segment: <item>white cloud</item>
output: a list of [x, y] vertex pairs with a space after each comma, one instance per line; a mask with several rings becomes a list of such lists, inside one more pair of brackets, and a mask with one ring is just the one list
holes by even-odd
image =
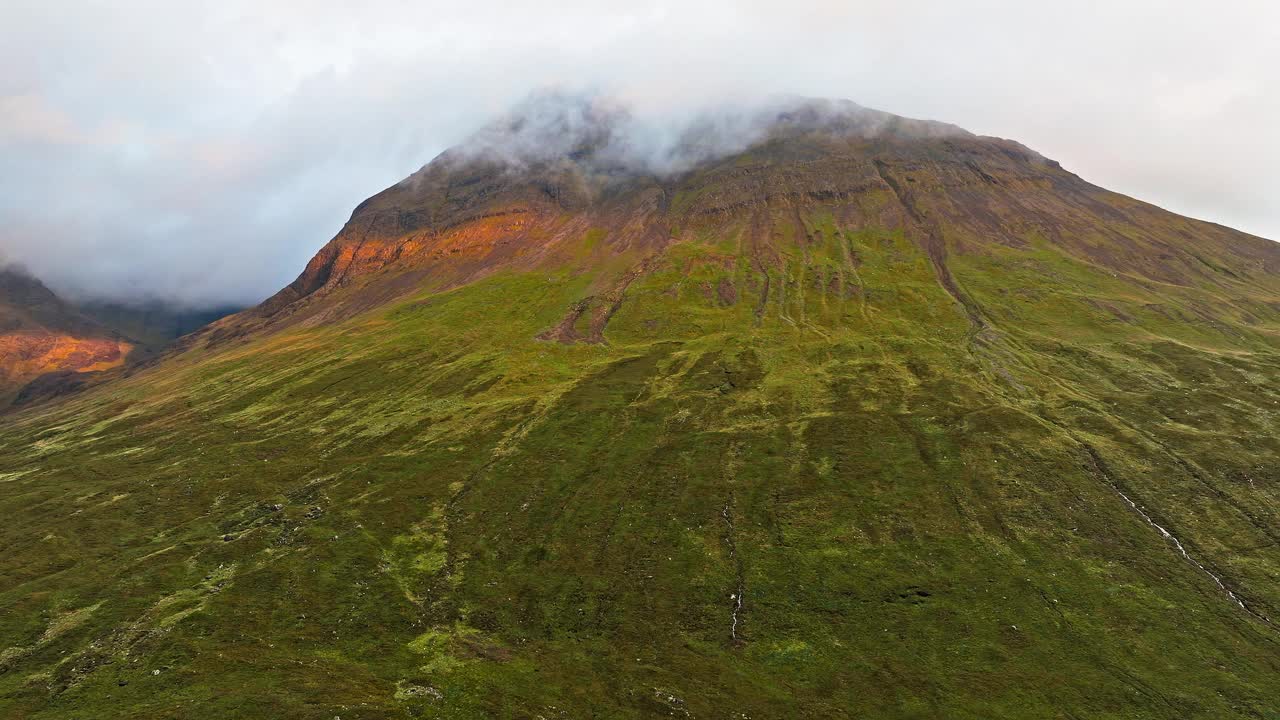
[[535, 88], [550, 85], [603, 89], [655, 113], [677, 113], [704, 104], [781, 93], [848, 99], [903, 115], [932, 118], [1024, 142], [1098, 184], [1184, 212], [1280, 239], [1280, 134], [1280, 10], [1265, 2], [1014, 2], [1010, 0], [816, 2], [811, 0], [444, 3], [391, 0], [291, 2], [9, 1], [0, 10], [0, 254], [22, 261], [63, 291], [178, 298], [195, 303], [258, 300], [289, 281], [363, 198], [395, 182]]

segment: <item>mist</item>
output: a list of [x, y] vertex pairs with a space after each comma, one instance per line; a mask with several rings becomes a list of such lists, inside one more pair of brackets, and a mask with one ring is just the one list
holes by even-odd
[[[478, 161], [504, 166], [517, 173], [534, 167], [573, 163], [587, 171], [604, 174], [671, 176], [746, 150], [772, 133], [792, 131], [827, 132], [835, 135], [873, 137], [883, 134], [918, 137], [965, 134], [964, 129], [944, 123], [904, 118], [844, 100], [775, 95], [693, 104], [678, 108], [633, 107], [622, 99], [598, 92], [576, 92], [562, 88], [540, 88], [446, 152], [426, 167]], [[414, 183], [417, 173], [404, 181]]]
[[[1280, 11], [1264, 2], [1166, 4], [1133, 0], [1051, 5], [1009, 2], [695, 2], [561, 3], [553, 13], [543, 3], [457, 4], [371, 0], [354, 9], [337, 2], [114, 3], [9, 1], [0, 10], [0, 233], [0, 256], [18, 262], [66, 297], [134, 302], [162, 300], [192, 307], [255, 303], [291, 281], [364, 198], [407, 177], [445, 149], [462, 142], [525, 163], [592, 139], [583, 135], [607, 127], [606, 157], [662, 173], [749, 144], [772, 98], [791, 96], [840, 99], [901, 115], [941, 120], [977, 133], [1017, 139], [1097, 184], [1188, 214], [1280, 239], [1280, 135]], [[579, 112], [503, 126], [538, 88], [589, 100]]]

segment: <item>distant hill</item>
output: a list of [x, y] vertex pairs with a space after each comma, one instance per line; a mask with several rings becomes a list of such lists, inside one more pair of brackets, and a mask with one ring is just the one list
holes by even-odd
[[226, 306], [192, 309], [161, 301], [150, 301], [134, 303], [94, 300], [76, 303], [76, 308], [84, 315], [136, 341], [149, 350], [154, 351], [162, 349], [181, 336], [195, 331], [216, 320], [244, 309], [240, 306]]
[[119, 367], [134, 347], [134, 343], [83, 314], [73, 306], [61, 300], [37, 279], [15, 267], [0, 268], [0, 409], [9, 403], [23, 386], [44, 374], [59, 374], [66, 381], [77, 381], [77, 375]]
[[25, 405], [74, 391], [103, 380], [102, 371], [119, 370], [128, 361], [137, 361], [154, 356], [178, 338], [241, 308], [187, 309], [156, 301], [138, 304], [101, 301], [74, 303], [63, 300], [27, 271], [13, 266], [0, 267], [0, 412], [12, 404]]

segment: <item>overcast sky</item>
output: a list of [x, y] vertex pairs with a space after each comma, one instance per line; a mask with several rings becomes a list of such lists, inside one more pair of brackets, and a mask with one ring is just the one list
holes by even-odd
[[1017, 139], [1097, 184], [1188, 214], [1280, 240], [1280, 6], [1263, 0], [1055, 2], [987, 0], [723, 0], [516, 2], [184, 0], [3, 0], [0, 4], [0, 256], [23, 263], [61, 292], [133, 297], [156, 296], [197, 304], [258, 301], [293, 279], [313, 253], [337, 231], [359, 201], [408, 174], [532, 90], [550, 85], [605, 91], [650, 112], [666, 112], [778, 93], [849, 99], [890, 112], [953, 122], [975, 132]]

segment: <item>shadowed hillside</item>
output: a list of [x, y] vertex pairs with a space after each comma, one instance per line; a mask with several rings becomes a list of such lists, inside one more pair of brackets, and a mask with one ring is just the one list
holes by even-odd
[[243, 309], [238, 306], [224, 306], [208, 308], [187, 308], [160, 301], [133, 303], [99, 300], [78, 302], [77, 308], [81, 313], [133, 339], [152, 352], [161, 350], [177, 339], [219, 319]]

